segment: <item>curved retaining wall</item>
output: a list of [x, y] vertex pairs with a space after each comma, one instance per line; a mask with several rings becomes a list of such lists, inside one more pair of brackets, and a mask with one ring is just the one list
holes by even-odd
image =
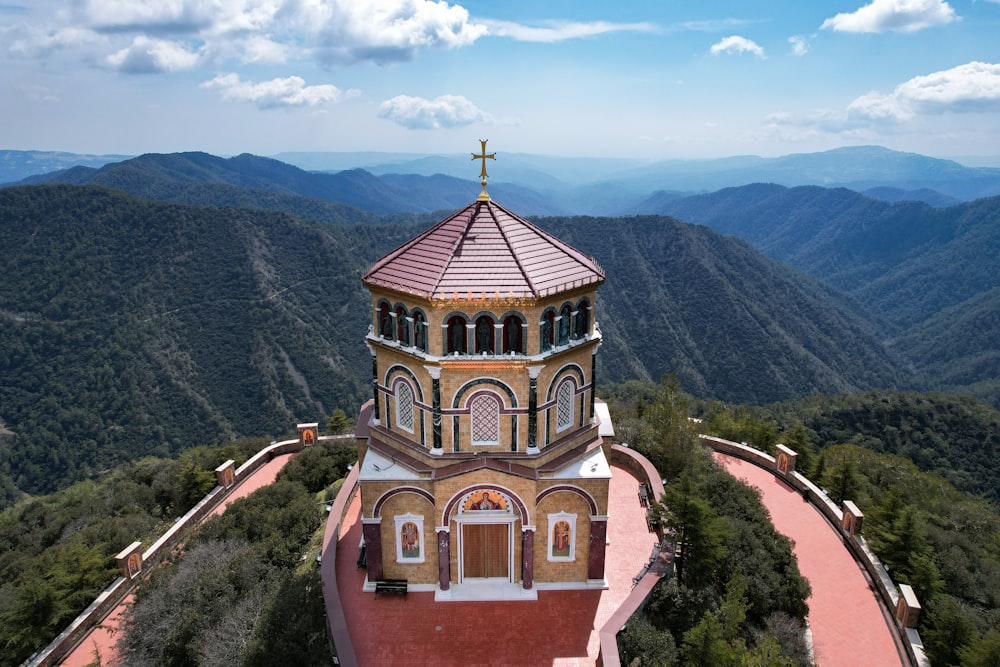
[[745, 445], [710, 436], [700, 435], [701, 440], [714, 450], [746, 461], [772, 472], [801, 493], [806, 500], [815, 505], [840, 535], [856, 560], [869, 575], [887, 612], [894, 620], [893, 626], [896, 630], [898, 643], [904, 648], [910, 664], [916, 667], [931, 667], [924, 653], [922, 642], [916, 629], [906, 627], [900, 623], [896, 613], [901, 595], [900, 590], [888, 575], [878, 558], [870, 550], [862, 536], [849, 534], [842, 529], [844, 512], [829, 498], [825, 492], [797, 471], [783, 473], [778, 470], [776, 459], [764, 452]]
[[[176, 545], [188, 529], [198, 523], [213, 510], [249, 476], [276, 456], [300, 451], [304, 446], [299, 439], [271, 443], [263, 448], [235, 471], [233, 486], [226, 488], [217, 485], [206, 496], [165, 532], [142, 554], [142, 572], [146, 571], [156, 563], [157, 559]], [[57, 664], [88, 636], [91, 630], [107, 616], [135, 586], [138, 576], [132, 580], [120, 576], [110, 585], [59, 635], [47, 646], [23, 664], [33, 667], [46, 667]], [[339, 439], [343, 436], [321, 436], [319, 441]]]
[[355, 465], [345, 480], [331, 508], [324, 533], [320, 572], [323, 588], [323, 595], [326, 606], [330, 638], [341, 667], [357, 667], [358, 663], [347, 625], [339, 592], [336, 573], [336, 559], [339, 536], [344, 517], [359, 487], [358, 480], [361, 466]]

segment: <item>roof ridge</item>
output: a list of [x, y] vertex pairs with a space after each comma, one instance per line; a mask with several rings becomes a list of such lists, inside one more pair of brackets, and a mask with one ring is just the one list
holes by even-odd
[[[527, 282], [532, 294], [535, 298], [539, 298], [540, 294], [533, 281], [529, 273], [524, 266], [519, 255], [513, 246], [508, 236], [504, 227], [497, 218], [494, 209], [489, 208], [490, 215], [496, 224], [499, 231], [525, 281]], [[488, 202], [493, 204], [498, 208], [505, 213], [510, 215], [509, 211], [503, 207], [493, 202]]]

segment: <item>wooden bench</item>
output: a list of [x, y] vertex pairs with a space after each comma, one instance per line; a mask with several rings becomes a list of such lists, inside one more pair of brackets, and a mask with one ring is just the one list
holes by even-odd
[[406, 596], [408, 587], [408, 580], [404, 579], [381, 579], [376, 581], [375, 594], [377, 598], [378, 593], [399, 594]]

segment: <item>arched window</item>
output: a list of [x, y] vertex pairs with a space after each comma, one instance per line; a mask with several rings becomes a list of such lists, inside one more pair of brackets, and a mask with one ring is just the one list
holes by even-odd
[[556, 431], [559, 432], [573, 426], [575, 385], [571, 379], [567, 378], [559, 385], [556, 395]]
[[494, 445], [500, 443], [500, 402], [496, 396], [487, 392], [474, 397], [470, 402], [472, 445]]
[[475, 328], [475, 354], [494, 354], [495, 350], [494, 331], [494, 323], [491, 317], [484, 315], [476, 319]]
[[558, 344], [560, 345], [564, 345], [568, 344], [572, 327], [572, 310], [570, 305], [566, 304], [562, 308], [560, 312]]
[[396, 315], [396, 340], [403, 344], [408, 346], [410, 344], [409, 333], [409, 323], [406, 318], [407, 314], [406, 308], [401, 305], [397, 306], [395, 311]]
[[556, 327], [555, 312], [550, 309], [544, 312], [540, 324], [540, 352], [548, 351], [555, 344], [556, 336]]
[[392, 330], [389, 304], [383, 301], [379, 306], [378, 320], [379, 326], [378, 334], [382, 337], [390, 340], [392, 334]]
[[414, 431], [414, 396], [413, 391], [409, 384], [401, 379], [394, 384], [394, 391], [396, 399], [396, 422], [399, 427], [411, 433]]
[[504, 319], [502, 331], [503, 349], [503, 353], [508, 353], [523, 354], [523, 343], [522, 320], [517, 315], [510, 315]]
[[582, 300], [577, 307], [576, 325], [574, 329], [574, 336], [577, 338], [582, 338], [589, 334], [590, 328], [590, 305], [586, 300]]
[[465, 318], [459, 315], [455, 315], [448, 320], [447, 329], [447, 354], [457, 353], [462, 354], [467, 354], [466, 323]]
[[413, 311], [413, 328], [414, 346], [421, 351], [426, 352], [427, 348], [426, 318], [420, 310]]

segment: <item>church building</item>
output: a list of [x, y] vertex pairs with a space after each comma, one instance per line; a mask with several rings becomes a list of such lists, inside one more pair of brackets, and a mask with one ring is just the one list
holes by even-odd
[[474, 201], [375, 262], [361, 279], [371, 294], [372, 322], [365, 341], [372, 357], [373, 399], [363, 407], [357, 430], [367, 590], [375, 591], [377, 581], [406, 580], [410, 591], [434, 591], [438, 599], [522, 599], [535, 597], [537, 589], [604, 587], [608, 494], [611, 472], [600, 435], [611, 424], [594, 395], [596, 355], [602, 339], [595, 317], [595, 295], [605, 276], [595, 261], [495, 202], [486, 192], [486, 141], [482, 141], [481, 195]]

